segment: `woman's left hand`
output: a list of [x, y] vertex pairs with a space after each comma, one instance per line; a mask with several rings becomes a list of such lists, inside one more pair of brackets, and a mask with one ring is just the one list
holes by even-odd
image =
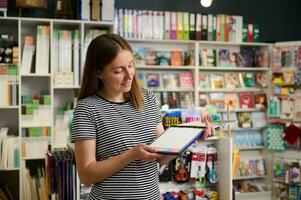
[[206, 121], [206, 124], [205, 133], [202, 139], [207, 139], [209, 137], [214, 136], [215, 132], [215, 128], [209, 123], [211, 122]]

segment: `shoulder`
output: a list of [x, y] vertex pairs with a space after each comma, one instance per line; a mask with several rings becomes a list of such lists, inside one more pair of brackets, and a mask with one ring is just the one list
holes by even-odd
[[143, 89], [143, 94], [146, 101], [150, 101], [148, 100], [155, 101], [156, 99], [156, 98], [155, 94], [151, 91], [147, 89]]
[[97, 101], [97, 96], [95, 95], [87, 97], [86, 97], [82, 99], [78, 100], [77, 104], [75, 108], [75, 110], [80, 110], [85, 109], [83, 110], [94, 108], [92, 107], [96, 107]]
[[152, 91], [147, 89], [143, 89], [144, 98], [144, 102], [146, 103], [155, 104], [158, 106], [159, 104], [156, 96]]

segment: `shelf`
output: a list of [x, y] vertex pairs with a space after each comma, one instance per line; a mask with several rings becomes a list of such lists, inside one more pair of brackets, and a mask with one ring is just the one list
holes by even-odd
[[20, 107], [18, 106], [0, 106], [0, 109], [18, 109]]
[[52, 127], [52, 124], [25, 124], [24, 126], [24, 124], [19, 127], [24, 128], [32, 128], [47, 127]]
[[273, 74], [274, 73], [278, 73], [288, 71], [294, 71], [294, 72], [299, 70], [298, 67], [294, 66], [290, 66], [288, 67], [281, 67], [280, 69], [276, 70], [277, 69], [272, 69]]
[[272, 199], [272, 195], [271, 191], [263, 191], [261, 192], [250, 192], [246, 193], [240, 192], [235, 192], [235, 199], [238, 200], [255, 199], [253, 200], [257, 199], [256, 200], [258, 199], [263, 200], [268, 200]]
[[290, 186], [292, 185], [293, 186], [301, 186], [300, 182], [299, 184], [297, 183], [286, 183], [280, 180], [274, 179], [273, 178], [273, 182], [280, 184], [282, 184]]
[[266, 127], [257, 127], [243, 128], [238, 127], [234, 128], [231, 128], [232, 131], [258, 131], [263, 129]]
[[229, 89], [226, 88], [216, 89], [203, 89], [199, 88], [199, 92], [211, 93], [218, 92], [232, 93], [241, 92], [263, 92], [268, 88], [262, 88], [247, 87], [243, 88]]
[[242, 42], [234, 42], [218, 41], [195, 41], [202, 45], [215, 45], [232, 46], [264, 46], [268, 47], [272, 45], [271, 43], [258, 43]]
[[256, 150], [260, 150], [266, 148], [263, 146], [257, 146], [253, 147], [239, 147], [237, 148], [241, 151]]
[[164, 39], [160, 40], [156, 39], [141, 39], [127, 38], [126, 37], [127, 41], [131, 42], [150, 43], [184, 43], [191, 44], [198, 43], [202, 45], [216, 45], [235, 46], [264, 46], [268, 47], [272, 45], [271, 43], [257, 43], [239, 42], [228, 42], [210, 41], [191, 40], [168, 40]]
[[53, 86], [53, 89], [80, 89], [80, 86]]
[[174, 88], [166, 89], [162, 89], [158, 88], [160, 89], [154, 88], [146, 88], [154, 92], [194, 92], [194, 89], [180, 88]]
[[145, 66], [136, 66], [137, 69], [141, 70], [145, 69], [150, 70], [152, 69], [157, 70], [172, 70], [170, 69], [179, 70], [191, 70], [193, 69], [194, 71], [195, 67], [196, 66], [173, 66], [165, 65], [167, 66], [152, 65], [149, 65]]
[[233, 180], [241, 180], [256, 179], [262, 179], [268, 177], [266, 176], [246, 176], [242, 177], [233, 177]]
[[199, 69], [201, 71], [269, 71], [269, 68], [267, 67], [222, 67], [218, 66], [214, 67], [206, 67], [200, 66]]
[[0, 173], [2, 171], [17, 171], [21, 169], [19, 168], [6, 168], [4, 169], [0, 169]]
[[28, 21], [33, 22], [31, 21], [40, 22], [49, 22], [66, 23], [78, 23], [91, 24], [100, 25], [113, 26], [114, 24], [113, 22], [99, 21], [93, 21], [83, 20], [63, 19], [45, 18], [40, 18], [22, 17], [0, 17], [1, 21], [2, 19], [15, 20]]
[[29, 74], [21, 74], [21, 77], [51, 77], [51, 74], [36, 74], [33, 73]]
[[[256, 108], [252, 109], [237, 109], [233, 110], [229, 109], [229, 112], [253, 112], [260, 111], [265, 111], [263, 109], [259, 109]], [[217, 109], [217, 112], [228, 112], [226, 109]]]
[[160, 40], [156, 39], [137, 39], [131, 38], [127, 38], [125, 39], [129, 42], [144, 43], [164, 43], [181, 44], [194, 44], [197, 42], [194, 40], [168, 40], [164, 39]]
[[44, 157], [33, 157], [31, 158], [23, 157], [20, 159], [25, 160], [41, 160], [46, 158]]

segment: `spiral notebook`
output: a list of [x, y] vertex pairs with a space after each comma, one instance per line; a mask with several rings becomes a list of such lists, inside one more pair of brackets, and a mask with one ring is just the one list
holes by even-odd
[[171, 155], [179, 155], [181, 154], [198, 139], [202, 137], [204, 133], [205, 128], [200, 127], [186, 126], [172, 126], [168, 128], [150, 145], [150, 146], [154, 148], [159, 153]]

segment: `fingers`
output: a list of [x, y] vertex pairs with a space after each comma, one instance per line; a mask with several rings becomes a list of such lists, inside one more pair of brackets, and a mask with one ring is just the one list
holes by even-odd
[[214, 135], [215, 133], [215, 129], [206, 119], [205, 125], [206, 123], [205, 133], [204, 137], [205, 139]]
[[137, 159], [140, 160], [147, 161], [145, 162], [150, 162], [162, 157], [164, 155], [157, 153], [156, 149], [153, 148], [147, 145], [143, 144], [139, 144], [135, 146], [136, 150], [136, 151], [138, 155], [137, 154]]

